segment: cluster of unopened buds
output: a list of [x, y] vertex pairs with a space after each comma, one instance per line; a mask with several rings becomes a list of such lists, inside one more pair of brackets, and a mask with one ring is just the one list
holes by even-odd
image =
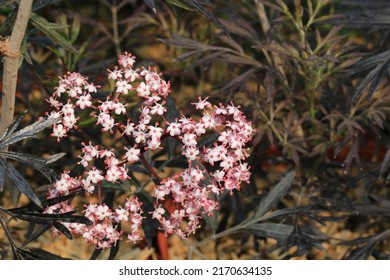
[[[109, 149], [84, 142], [79, 163], [86, 169], [83, 175], [71, 176], [69, 172], [64, 172], [49, 191], [50, 198], [71, 193], [77, 190], [84, 189], [87, 194], [99, 193], [102, 182], [114, 184], [130, 184], [128, 165], [142, 163], [150, 173], [156, 183], [151, 194], [155, 201], [153, 211], [145, 213], [136, 192], [130, 195], [124, 205], [111, 210], [106, 204], [85, 204], [84, 215], [93, 221], [93, 225], [74, 224], [64, 224], [72, 233], [81, 235], [89, 242], [100, 248], [110, 247], [121, 239], [123, 232], [119, 232], [117, 225], [122, 222], [130, 222], [131, 230], [127, 235], [127, 240], [135, 242], [142, 239], [142, 220], [147, 216], [158, 220], [163, 231], [168, 234], [176, 234], [183, 238], [193, 233], [200, 225], [202, 215], [212, 215], [219, 205], [214, 197], [225, 191], [232, 192], [240, 189], [241, 182], [249, 182], [250, 172], [245, 160], [248, 156], [246, 145], [251, 139], [253, 132], [251, 124], [235, 105], [212, 105], [207, 98], [200, 98], [193, 104], [199, 113], [197, 117], [180, 116], [168, 122], [166, 100], [170, 92], [170, 86], [155, 69], [134, 68], [135, 57], [128, 53], [119, 56], [119, 66], [109, 71], [108, 77], [115, 83], [115, 91], [103, 101], [94, 101], [93, 96], [100, 87], [88, 82], [87, 78], [78, 73], [68, 73], [60, 79], [58, 87], [48, 101], [54, 111], [47, 113], [48, 118], [58, 118], [58, 122], [54, 125], [52, 136], [61, 141], [72, 129], [76, 129], [80, 112], [87, 108], [95, 112], [96, 124], [111, 134], [120, 133], [122, 140], [121, 148]], [[154, 153], [163, 149], [164, 138], [175, 138], [179, 146], [181, 155], [188, 164], [182, 171], [167, 178], [161, 178], [148, 161], [144, 155], [147, 151]], [[68, 203], [64, 202], [45, 209], [50, 213], [63, 213], [73, 210]], [[142, 99], [137, 114], [130, 114], [130, 107], [125, 101], [136, 96]], [[214, 143], [208, 146], [201, 146], [200, 141], [207, 133], [216, 135]], [[170, 198], [175, 206], [175, 210], [168, 212], [164, 207], [164, 200]], [[100, 162], [99, 169], [95, 163]]]

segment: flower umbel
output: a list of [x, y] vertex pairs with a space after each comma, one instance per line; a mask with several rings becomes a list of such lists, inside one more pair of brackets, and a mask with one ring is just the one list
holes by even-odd
[[[167, 120], [166, 99], [170, 92], [170, 83], [165, 81], [155, 68], [134, 68], [135, 58], [131, 53], [123, 53], [118, 60], [119, 65], [108, 71], [108, 78], [114, 81], [115, 89], [104, 101], [95, 99], [94, 95], [100, 87], [88, 82], [87, 78], [78, 73], [68, 73], [60, 78], [58, 87], [48, 101], [53, 110], [46, 114], [51, 118], [59, 118], [58, 123], [54, 126], [52, 135], [59, 141], [78, 127], [77, 123], [81, 117], [80, 113], [84, 110], [91, 110], [90, 116], [95, 116], [97, 125], [101, 127], [102, 132], [119, 135], [121, 141], [114, 147], [102, 147], [91, 143], [83, 144], [79, 162], [85, 169], [84, 174], [73, 176], [66, 170], [49, 192], [50, 197], [67, 194], [81, 188], [89, 195], [99, 194], [102, 184], [130, 185], [131, 173], [128, 166], [142, 164], [154, 179], [154, 188], [150, 195], [154, 202], [154, 210], [147, 213], [143, 211], [137, 193], [131, 192], [125, 203], [113, 209], [102, 203], [92, 203], [84, 206], [84, 214], [92, 221], [94, 225], [64, 224], [74, 233], [83, 236], [88, 243], [92, 243], [99, 248], [111, 247], [119, 241], [123, 232], [117, 230], [119, 223], [130, 223], [130, 231], [126, 232], [127, 241], [135, 242], [142, 239], [142, 223], [146, 216], [159, 221], [162, 230], [169, 234], [176, 234], [185, 239], [199, 228], [203, 215], [212, 215], [219, 205], [214, 196], [226, 191], [231, 194], [250, 178], [250, 170], [245, 161], [248, 156], [246, 145], [251, 140], [254, 130], [237, 105], [212, 105], [206, 97], [193, 104], [200, 117], [179, 117], [172, 121]], [[186, 166], [180, 172], [162, 179], [157, 171], [145, 156], [147, 152], [150, 158], [165, 148], [166, 138], [175, 138], [179, 146], [178, 154]], [[64, 203], [50, 207], [46, 212], [61, 213], [72, 210], [70, 205]], [[137, 114], [132, 113], [128, 100], [137, 96], [141, 100]], [[170, 212], [164, 208], [164, 202], [168, 197], [173, 200], [176, 209]], [[199, 144], [208, 135], [215, 135], [213, 144], [206, 146]], [[213, 171], [207, 171], [211, 166]]]

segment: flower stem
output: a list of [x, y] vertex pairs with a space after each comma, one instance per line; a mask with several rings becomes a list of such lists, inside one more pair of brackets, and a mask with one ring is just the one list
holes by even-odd
[[145, 167], [151, 174], [155, 179], [159, 181], [160, 184], [163, 180], [157, 173], [149, 163], [145, 157], [143, 153], [141, 153], [140, 158], [141, 162], [143, 163]]
[[112, 19], [113, 36], [113, 40], [115, 47], [115, 49], [118, 57], [121, 53], [120, 46], [120, 41], [118, 27], [118, 17], [117, 19], [118, 13], [118, 5], [117, 7], [116, 4], [111, 7]]
[[[160, 184], [163, 180], [153, 168], [147, 160], [144, 155], [142, 151], [139, 157], [141, 161], [145, 167], [156, 180], [157, 180]], [[126, 135], [123, 132], [123, 130], [122, 128], [118, 126], [118, 131], [122, 134], [123, 134], [123, 137], [129, 144], [134, 145], [133, 141]]]

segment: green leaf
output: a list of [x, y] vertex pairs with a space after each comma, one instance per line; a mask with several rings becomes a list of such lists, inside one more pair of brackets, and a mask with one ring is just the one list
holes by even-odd
[[23, 59], [27, 61], [30, 65], [34, 65], [33, 64], [32, 60], [27, 50], [27, 44], [26, 37], [24, 37], [20, 48], [21, 57], [20, 58], [20, 64], [22, 63]]
[[78, 52], [77, 51], [71, 43], [59, 32], [58, 33], [58, 29], [64, 29], [65, 27], [61, 25], [53, 23], [48, 22], [46, 19], [32, 12], [30, 18], [33, 25], [51, 39], [54, 43], [58, 44], [65, 49], [71, 52], [76, 54]]
[[76, 41], [80, 33], [80, 17], [78, 14], [74, 17], [70, 31], [70, 42], [73, 43]]
[[179, 0], [166, 0], [168, 3], [176, 6], [187, 10], [193, 11], [196, 10], [192, 8], [181, 1]]

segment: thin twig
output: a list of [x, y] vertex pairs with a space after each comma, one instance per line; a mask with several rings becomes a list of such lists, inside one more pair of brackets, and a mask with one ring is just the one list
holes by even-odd
[[15, 251], [16, 246], [10, 233], [2, 217], [3, 213], [2, 212], [4, 211], [0, 211], [0, 221], [0, 225], [3, 229], [4, 233], [5, 233], [8, 240], [11, 246], [14, 259], [18, 259], [18, 256], [16, 250]]
[[[163, 180], [153, 168], [147, 160], [145, 156], [144, 157], [144, 152], [141, 152], [141, 155], [139, 156], [140, 160], [153, 177], [154, 177], [160, 184]], [[118, 131], [123, 134], [123, 137], [126, 141], [127, 142], [132, 145], [134, 144], [132, 140], [125, 134], [122, 128], [118, 126]]]

